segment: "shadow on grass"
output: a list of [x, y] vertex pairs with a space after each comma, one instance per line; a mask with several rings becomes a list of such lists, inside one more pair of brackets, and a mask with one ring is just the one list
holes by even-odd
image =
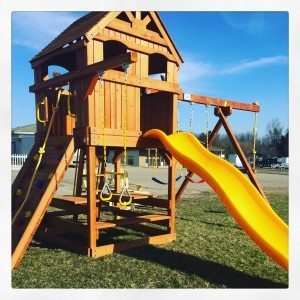
[[204, 224], [209, 225], [221, 227], [231, 228], [239, 230], [240, 230], [242, 229], [238, 226], [232, 225], [233, 226], [229, 225], [225, 225], [221, 223], [217, 223], [202, 221], [199, 219], [193, 219], [182, 217], [178, 217], [177, 215], [176, 219], [182, 220], [184, 221], [195, 222]]
[[142, 260], [149, 261], [156, 263], [174, 270], [177, 270], [185, 273], [188, 275], [196, 275], [213, 284], [220, 285], [224, 285], [228, 288], [287, 288], [287, 285], [247, 274], [224, 265], [214, 262], [200, 259], [194, 256], [189, 255], [171, 250], [164, 249], [151, 246], [147, 246], [129, 250], [121, 253], [127, 256]]
[[216, 213], [225, 214], [228, 212], [225, 210], [214, 210], [210, 209], [212, 210], [203, 210], [204, 213]]
[[219, 223], [215, 223], [211, 222], [201, 221], [201, 223], [214, 226], [220, 227], [224, 227], [229, 228], [236, 229], [240, 231], [243, 230], [239, 227], [234, 225], [230, 226], [232, 225], [226, 225]]

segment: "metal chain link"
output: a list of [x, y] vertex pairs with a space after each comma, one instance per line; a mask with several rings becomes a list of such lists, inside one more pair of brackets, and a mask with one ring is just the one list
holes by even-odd
[[253, 169], [255, 169], [256, 152], [256, 144], [257, 128], [257, 112], [255, 112], [254, 118], [253, 135], [253, 147], [252, 151], [253, 155]]
[[107, 152], [106, 141], [105, 122], [105, 108], [104, 85], [103, 79], [104, 73], [104, 71], [99, 71], [100, 90], [100, 97], [102, 106], [101, 109], [102, 113], [103, 111], [102, 122], [102, 133], [103, 151], [103, 158], [104, 166], [106, 169], [107, 159]]
[[208, 150], [209, 142], [209, 115], [208, 106], [206, 103], [206, 147]]
[[190, 102], [190, 121], [189, 128], [189, 132], [192, 133], [193, 121], [193, 102]]
[[127, 162], [127, 74], [128, 76], [127, 72], [129, 65], [127, 64], [123, 64], [122, 67], [125, 73], [125, 88], [124, 103], [124, 107], [123, 112], [124, 110], [123, 127], [123, 145], [124, 149], [123, 156], [123, 165], [126, 166]]
[[179, 119], [179, 112], [180, 112], [179, 108], [181, 108], [179, 106], [180, 100], [177, 100], [177, 132], [181, 131], [180, 130], [179, 124], [180, 126]]

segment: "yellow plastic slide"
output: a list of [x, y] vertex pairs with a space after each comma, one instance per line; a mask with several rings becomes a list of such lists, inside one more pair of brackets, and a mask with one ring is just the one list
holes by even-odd
[[175, 133], [168, 136], [163, 132], [157, 129], [152, 129], [145, 133], [143, 137], [152, 138], [158, 138], [176, 159], [180, 163], [196, 174], [204, 179], [218, 195], [227, 208], [229, 212], [246, 233], [267, 255], [285, 269], [288, 270], [288, 226], [274, 211], [266, 200], [262, 196], [247, 177], [231, 164], [208, 151], [192, 134], [184, 132]]

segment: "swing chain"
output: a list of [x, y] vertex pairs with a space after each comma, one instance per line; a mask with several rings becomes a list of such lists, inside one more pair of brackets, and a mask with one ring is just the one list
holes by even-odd
[[123, 158], [123, 165], [126, 166], [127, 162], [127, 123], [127, 81], [128, 69], [129, 65], [130, 64], [126, 63], [121, 65], [124, 71], [125, 75], [125, 86], [124, 105], [124, 114], [123, 123], [124, 121], [123, 128], [123, 145], [124, 149]]
[[[255, 112], [254, 117], [253, 134], [253, 147], [252, 151], [253, 155], [253, 169], [255, 170], [256, 151], [256, 144], [257, 128], [257, 112]], [[258, 102], [253, 102], [253, 104], [258, 105]]]
[[193, 104], [195, 103], [191, 102], [190, 103], [190, 121], [189, 128], [189, 132], [192, 133], [193, 121]]
[[180, 126], [179, 128], [180, 124], [179, 119], [180, 107], [179, 106], [180, 100], [177, 100], [177, 132], [181, 131], [180, 130]]
[[209, 115], [208, 106], [206, 103], [205, 107], [206, 105], [206, 147], [208, 150], [209, 144]]
[[102, 132], [103, 150], [103, 159], [104, 167], [106, 170], [107, 160], [107, 151], [106, 142], [105, 123], [105, 103], [104, 105], [105, 100], [104, 96], [104, 92], [103, 85], [104, 87], [103, 81], [104, 71], [100, 70], [99, 72], [98, 70], [100, 85], [100, 95], [102, 107], [101, 108], [102, 113], [103, 111], [102, 122]]

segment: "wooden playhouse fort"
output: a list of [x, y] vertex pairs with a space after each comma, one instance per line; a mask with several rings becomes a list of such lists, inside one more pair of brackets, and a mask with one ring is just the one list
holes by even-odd
[[[220, 128], [224, 127], [236, 150], [250, 179], [263, 195], [262, 190], [227, 120], [233, 109], [258, 112], [260, 108], [258, 104], [247, 104], [193, 94], [185, 94], [178, 85], [178, 71], [183, 61], [158, 14], [154, 12], [92, 12], [77, 20], [67, 28], [31, 60], [35, 81], [29, 90], [35, 94], [37, 127], [36, 142], [12, 186], [12, 268], [17, 267], [33, 237], [48, 241], [94, 258], [141, 245], [163, 243], [175, 240], [175, 206], [193, 173], [189, 172], [176, 193], [175, 187], [176, 173], [176, 160], [158, 140], [143, 138], [143, 134], [150, 129], [157, 128], [169, 135], [177, 131], [177, 106], [179, 101], [215, 106], [215, 115], [219, 118], [207, 141], [207, 147], [210, 147]], [[127, 148], [157, 148], [168, 162], [168, 198], [164, 199], [139, 191], [129, 190], [126, 168]], [[79, 153], [75, 171], [73, 195], [54, 196], [75, 152]], [[108, 153], [114, 151], [114, 172], [107, 171], [106, 164]], [[65, 74], [49, 73], [49, 66], [61, 66], [69, 71]], [[113, 176], [115, 184], [112, 188], [107, 182], [107, 176]], [[87, 181], [86, 191], [81, 187], [85, 177]]]

